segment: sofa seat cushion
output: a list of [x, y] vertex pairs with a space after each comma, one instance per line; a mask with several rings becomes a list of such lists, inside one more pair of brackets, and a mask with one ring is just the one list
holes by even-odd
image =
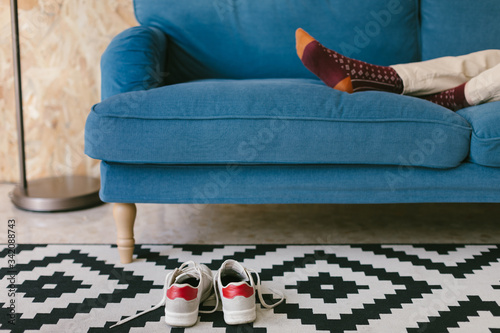
[[314, 79], [276, 79], [222, 80], [203, 80], [120, 94], [109, 98], [93, 106], [86, 125], [86, 153], [93, 158], [120, 163], [214, 164], [233, 163], [274, 164], [369, 164], [408, 165], [441, 168], [455, 167], [468, 156], [471, 128], [465, 119], [446, 109], [421, 99], [382, 92], [369, 92], [349, 94], [334, 90]]
[[472, 162], [486, 166], [495, 167], [500, 167], [500, 102], [492, 102], [464, 109], [458, 111], [458, 114], [465, 118], [472, 126], [472, 130], [470, 153], [469, 158]]

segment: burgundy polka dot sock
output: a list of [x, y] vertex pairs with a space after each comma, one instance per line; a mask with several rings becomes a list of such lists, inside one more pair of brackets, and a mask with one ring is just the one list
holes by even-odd
[[355, 92], [372, 90], [383, 91], [401, 94], [403, 91], [403, 82], [395, 70], [390, 67], [379, 66], [346, 57], [332, 50], [326, 48], [299, 27], [296, 32], [296, 45], [298, 56], [306, 67], [323, 81], [327, 85], [332, 88], [350, 93]]
[[451, 89], [438, 93], [419, 97], [452, 110], [455, 111], [470, 106], [468, 102], [465, 97], [465, 87], [466, 83], [463, 84]]

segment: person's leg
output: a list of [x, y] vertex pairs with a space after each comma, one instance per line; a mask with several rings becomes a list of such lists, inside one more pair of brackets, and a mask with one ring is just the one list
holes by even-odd
[[425, 99], [434, 103], [455, 111], [476, 104], [471, 104], [466, 97], [465, 90], [468, 82], [460, 84], [459, 86], [437, 93], [428, 95], [420, 96], [416, 96], [419, 98]]
[[403, 92], [403, 83], [394, 68], [374, 65], [346, 57], [332, 50], [326, 48], [303, 30], [299, 28], [296, 32], [296, 43], [297, 53], [304, 65], [327, 85], [335, 89], [351, 93], [360, 91], [375, 90], [391, 92], [399, 94]]
[[[422, 98], [455, 111], [466, 107], [494, 101], [500, 101], [500, 64], [499, 64], [480, 73], [466, 82], [448, 90], [433, 94], [421, 96], [416, 96]], [[470, 69], [467, 73], [471, 73]]]
[[332, 50], [327, 49], [303, 30], [299, 28], [296, 32], [296, 42], [297, 54], [305, 66], [329, 86], [335, 89], [351, 93], [359, 91], [376, 90], [418, 96], [442, 106], [455, 110], [488, 101], [495, 101], [500, 93], [500, 84], [495, 84], [495, 78], [500, 77], [500, 50], [488, 50], [457, 57], [445, 57], [417, 63], [403, 64], [385, 67], [371, 64], [346, 57]]
[[297, 52], [304, 65], [328, 85], [336, 89], [350, 92], [368, 90], [380, 90], [400, 93], [413, 96], [424, 96], [444, 91], [458, 86], [477, 76], [481, 73], [500, 64], [500, 50], [487, 50], [456, 57], [445, 57], [414, 63], [392, 65], [387, 67], [374, 65], [346, 57], [332, 50], [326, 48], [303, 30], [299, 28], [296, 32], [296, 42]]
[[477, 76], [481, 73], [500, 64], [500, 50], [485, 50], [461, 56], [453, 57], [444, 57], [420, 62], [395, 65], [392, 66], [401, 78], [404, 83], [404, 89], [403, 94], [414, 96], [423, 96], [438, 93], [459, 86]]
[[500, 101], [500, 64], [492, 68], [485, 71], [473, 78], [466, 84], [465, 89], [465, 96], [470, 105], [475, 105], [483, 103], [491, 102]]

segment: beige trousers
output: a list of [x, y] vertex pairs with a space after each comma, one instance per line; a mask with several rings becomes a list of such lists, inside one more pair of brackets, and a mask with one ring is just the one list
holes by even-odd
[[403, 80], [404, 88], [403, 95], [421, 96], [436, 93], [450, 89], [466, 82], [468, 82], [465, 88], [465, 96], [470, 105], [475, 105], [481, 103], [496, 101], [500, 100], [500, 50], [487, 50], [456, 57], [444, 57], [421, 62], [394, 65], [392, 66]]

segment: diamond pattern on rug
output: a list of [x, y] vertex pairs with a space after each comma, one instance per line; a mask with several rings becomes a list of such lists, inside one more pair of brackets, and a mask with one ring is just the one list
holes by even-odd
[[74, 276], [65, 276], [63, 272], [55, 272], [50, 276], [40, 275], [37, 280], [26, 280], [17, 286], [17, 292], [24, 293], [25, 297], [32, 297], [34, 302], [44, 303], [48, 298], [59, 298], [60, 300], [62, 294], [76, 293], [77, 290], [82, 289], [90, 289], [92, 285], [82, 284], [82, 281], [74, 280]]
[[[25, 332], [33, 331], [48, 332], [284, 332], [454, 332], [500, 332], [500, 245], [243, 245], [239, 246], [209, 245], [136, 245], [134, 263], [126, 265], [120, 264], [116, 247], [111, 245], [19, 245], [17, 249], [17, 263], [16, 325], [0, 320], [0, 331]], [[164, 280], [167, 273], [187, 260], [193, 260], [205, 264], [214, 271], [228, 258], [240, 261], [247, 267], [256, 269], [260, 274], [264, 288], [264, 299], [269, 303], [277, 301], [269, 290], [278, 290], [286, 295], [286, 301], [272, 310], [263, 309], [259, 304], [257, 320], [251, 324], [239, 326], [226, 326], [221, 310], [211, 314], [201, 314], [199, 322], [192, 328], [170, 328], [163, 321], [164, 309], [160, 308], [112, 330], [108, 327], [124, 318], [149, 308], [161, 299]], [[9, 271], [5, 268], [0, 268], [0, 289], [4, 291], [0, 303], [3, 313], [8, 307], [6, 293]], [[0, 258], [6, 258], [7, 249], [0, 252]]]

